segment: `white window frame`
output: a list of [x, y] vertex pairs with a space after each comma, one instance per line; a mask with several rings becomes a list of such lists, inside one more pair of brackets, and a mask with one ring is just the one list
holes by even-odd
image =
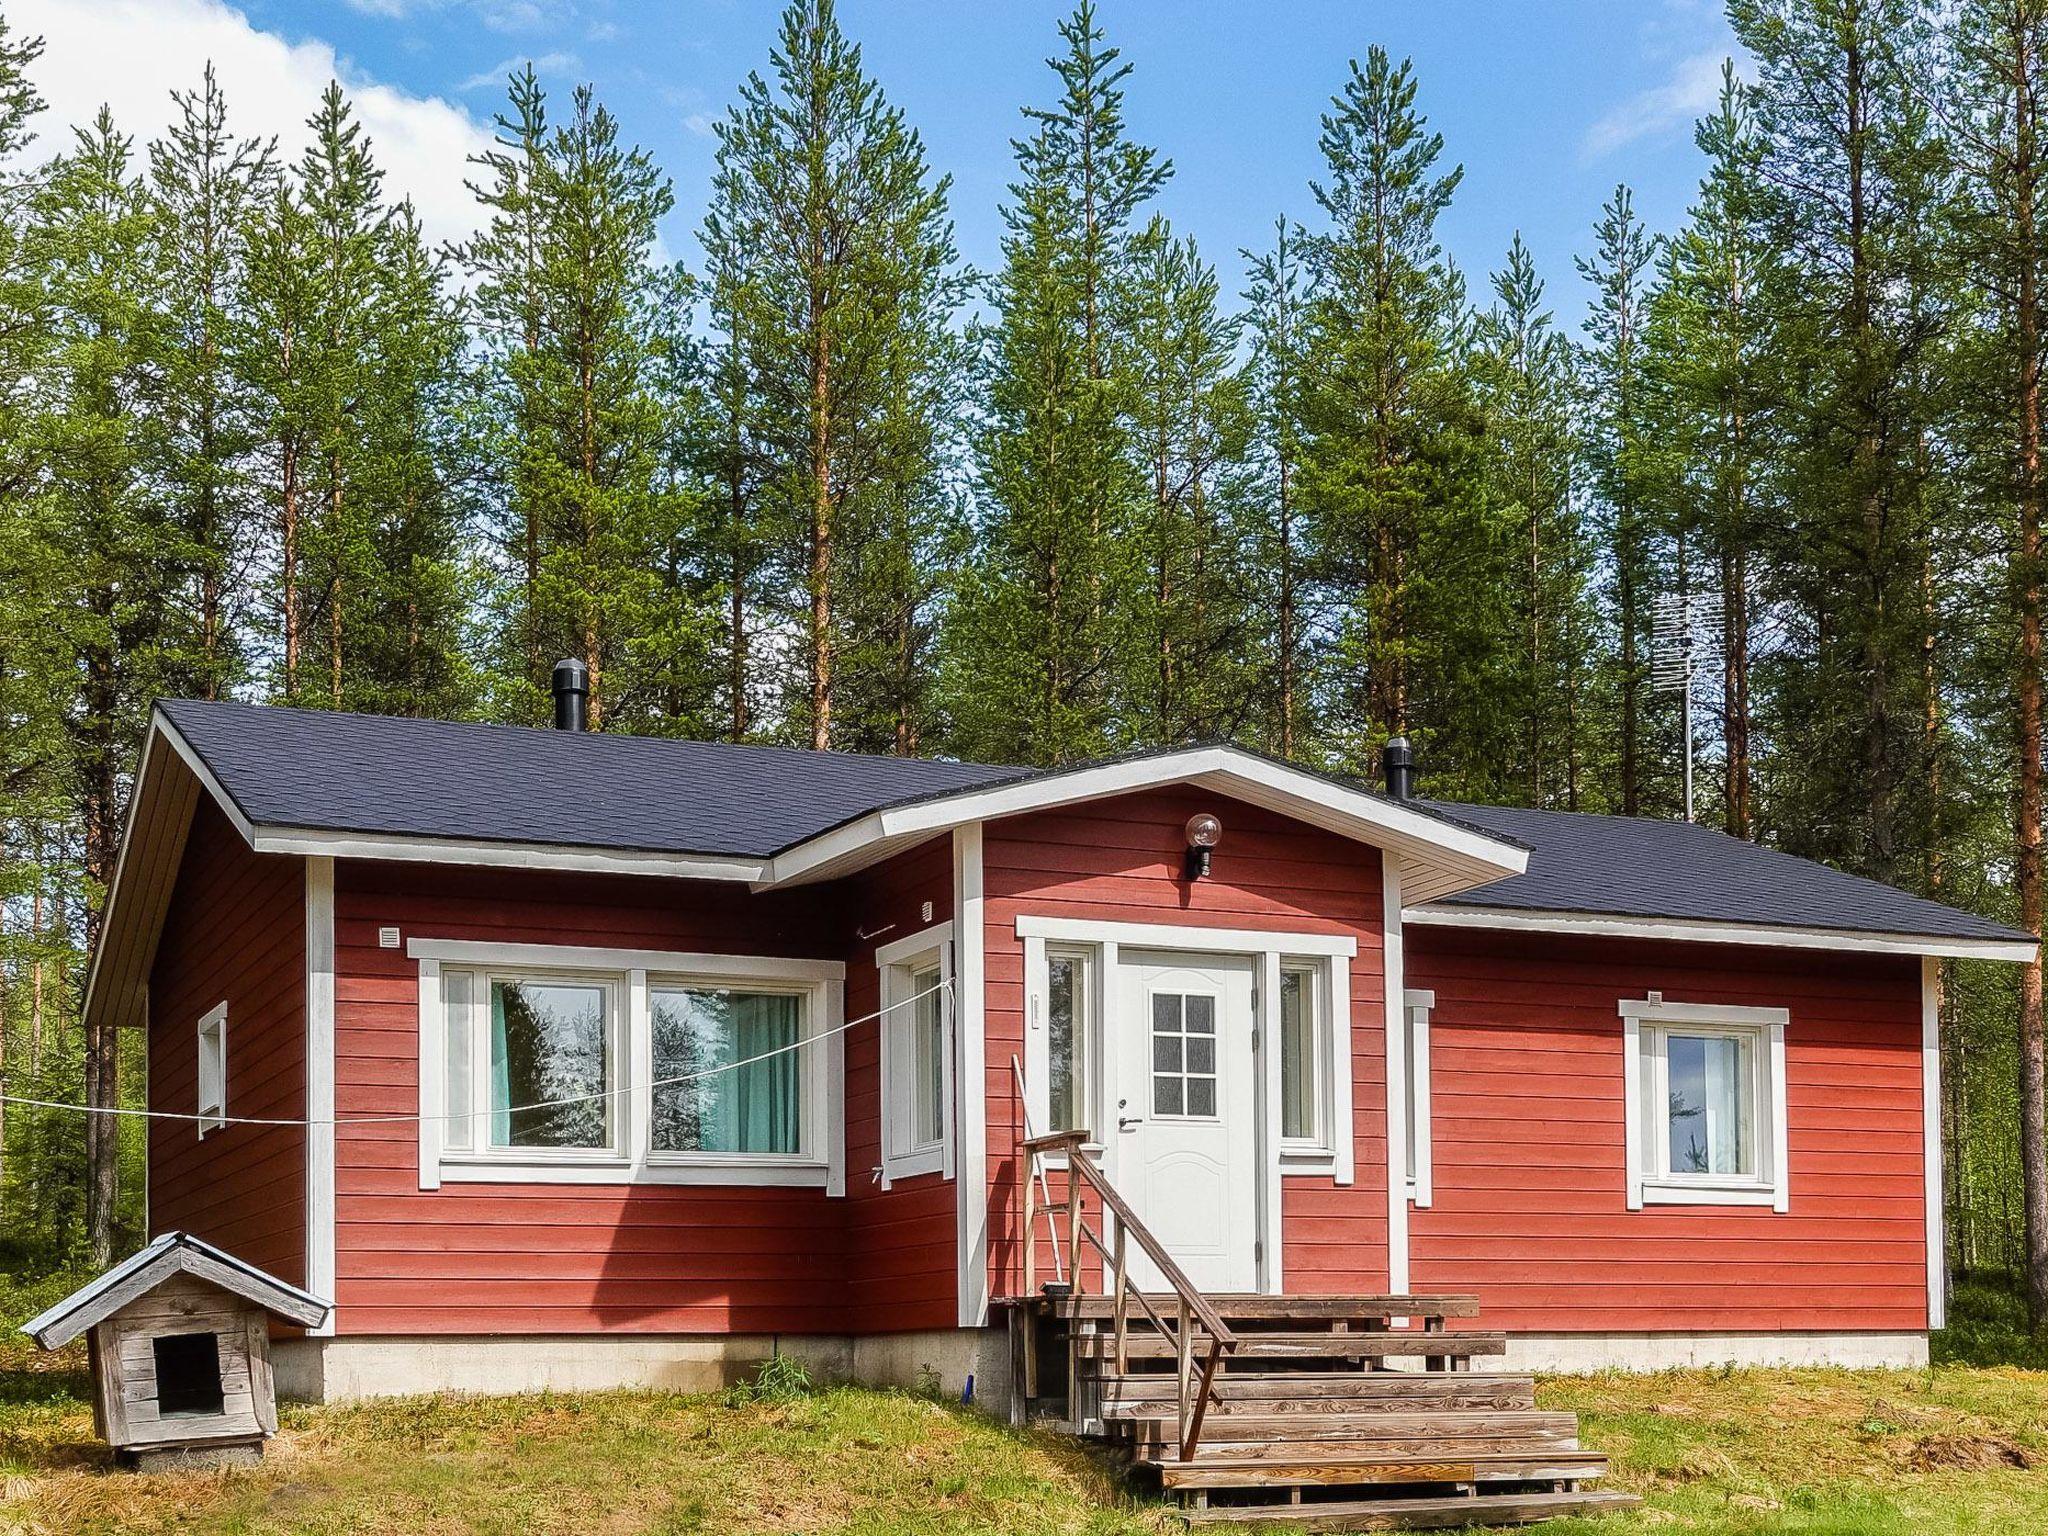
[[[877, 948], [874, 957], [882, 1015], [877, 1029], [881, 1118], [881, 1187], [890, 1188], [896, 1180], [937, 1173], [947, 1180], [955, 1177], [954, 995], [953, 923], [947, 921]], [[917, 1020], [912, 977], [936, 969], [940, 987], [941, 1045], [938, 1066], [941, 1084], [942, 1121], [938, 1140], [918, 1144], [912, 1138], [918, 1077], [914, 1055]]]
[[1437, 1000], [1433, 990], [1409, 989], [1403, 993], [1404, 1014], [1407, 1030], [1407, 1066], [1410, 1088], [1408, 1107], [1408, 1139], [1413, 1152], [1405, 1149], [1408, 1198], [1416, 1208], [1428, 1209], [1433, 1201], [1431, 1018]]
[[[830, 1197], [844, 1195], [843, 962], [824, 960], [413, 938], [406, 949], [419, 968], [419, 1183], [424, 1190], [444, 1183], [679, 1184], [822, 1187]], [[445, 1102], [444, 970], [478, 971], [486, 1003], [490, 977], [599, 982], [614, 989], [612, 1058], [615, 1144], [607, 1149], [487, 1149], [488, 1058], [471, 1038], [471, 1104], [478, 1132], [469, 1150], [445, 1147], [440, 1108]], [[803, 1142], [799, 1153], [656, 1152], [651, 1148], [653, 1059], [651, 991], [673, 986], [802, 993], [803, 1060]]]
[[[1071, 959], [1081, 967], [1074, 1089], [1076, 1118], [1091, 1137], [1085, 1148], [1098, 1156], [1104, 1148], [1099, 1127], [1106, 1109], [1099, 1101], [1099, 1086], [1103, 1081], [1101, 1022], [1104, 1016], [1104, 978], [1116, 964], [1116, 945], [1029, 935], [1025, 937], [1028, 1023], [1024, 1061], [1028, 1101], [1026, 1106], [1031, 1132], [1042, 1136], [1052, 1130], [1050, 1102], [1051, 1037], [1050, 1030], [1050, 969], [1053, 958]], [[1047, 1154], [1044, 1163], [1053, 1168], [1065, 1167], [1065, 1153]]]
[[[1653, 1205], [1767, 1206], [1780, 1213], [1789, 1211], [1786, 1048], [1787, 1008], [1668, 1003], [1658, 991], [1643, 999], [1620, 1001], [1624, 1046], [1624, 1103], [1627, 1140], [1627, 1200], [1630, 1211]], [[1668, 1123], [1655, 1107], [1665, 1102], [1668, 1039], [1671, 1034], [1710, 1035], [1751, 1039], [1753, 1046], [1757, 1172], [1754, 1177], [1674, 1172], [1668, 1169]]]
[[[197, 1137], [203, 1140], [210, 1131], [224, 1128], [227, 1123], [227, 1003], [223, 1000], [202, 1016], [196, 1025], [195, 1084]], [[215, 1092], [209, 1093], [209, 1077], [214, 1079]]]
[[[1310, 1098], [1313, 1111], [1313, 1129], [1307, 1137], [1278, 1136], [1283, 1171], [1330, 1172], [1335, 1147], [1337, 1054], [1333, 1047], [1332, 966], [1328, 958], [1282, 955], [1279, 968], [1282, 984], [1289, 973], [1304, 977], [1304, 995], [1311, 1010]], [[1276, 1042], [1275, 1071], [1281, 1074], [1284, 1093], [1284, 1037], [1277, 995], [1272, 1016]]]

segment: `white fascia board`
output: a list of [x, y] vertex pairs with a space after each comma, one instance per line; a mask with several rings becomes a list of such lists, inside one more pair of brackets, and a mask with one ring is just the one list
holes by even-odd
[[1980, 959], [2025, 963], [2034, 957], [2036, 946], [2027, 942], [1875, 933], [1700, 920], [1672, 920], [1535, 910], [1465, 907], [1447, 908], [1424, 905], [1407, 909], [1403, 920], [1411, 925], [1855, 952]]
[[559, 845], [336, 832], [318, 829], [264, 826], [255, 831], [250, 844], [259, 853], [450, 864], [589, 873], [611, 873], [729, 881], [758, 881], [765, 867], [765, 860], [635, 851], [614, 851]]
[[892, 847], [970, 823], [1023, 814], [1178, 783], [1196, 783], [1416, 859], [1444, 863], [1454, 874], [1441, 894], [1489, 883], [1526, 870], [1528, 851], [1396, 802], [1348, 788], [1302, 771], [1226, 747], [1204, 747], [1035, 777], [880, 810], [776, 854], [762, 883], [771, 887], [837, 872], [881, 847]]

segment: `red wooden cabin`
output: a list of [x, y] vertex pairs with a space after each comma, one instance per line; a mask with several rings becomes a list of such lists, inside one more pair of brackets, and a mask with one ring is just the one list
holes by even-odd
[[150, 1106], [194, 1118], [151, 1123], [150, 1229], [190, 1231], [337, 1304], [325, 1326], [278, 1346], [282, 1382], [310, 1395], [642, 1382], [702, 1386], [777, 1347], [862, 1379], [1003, 1377], [1008, 1356], [990, 1306], [1020, 1288], [1020, 1135], [1086, 1130], [1102, 1169], [1202, 1288], [1221, 1293], [1477, 1292], [1484, 1326], [1512, 1331], [1511, 1364], [1656, 1366], [1692, 1360], [1918, 1362], [1942, 1313], [1936, 980], [1941, 957], [2027, 958], [2027, 934], [1690, 825], [1441, 804], [1326, 777], [1226, 746], [1174, 750], [1051, 772], [180, 701], [156, 711], [86, 1005], [94, 1016], [148, 1031]]

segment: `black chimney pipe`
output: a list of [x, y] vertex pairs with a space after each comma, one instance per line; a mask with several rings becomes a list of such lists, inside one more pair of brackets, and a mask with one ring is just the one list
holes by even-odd
[[1415, 792], [1416, 772], [1412, 747], [1405, 734], [1388, 739], [1383, 749], [1383, 765], [1386, 790], [1393, 799], [1406, 800], [1413, 798]]
[[559, 661], [552, 670], [555, 729], [583, 733], [588, 727], [589, 670], [581, 660], [570, 658]]

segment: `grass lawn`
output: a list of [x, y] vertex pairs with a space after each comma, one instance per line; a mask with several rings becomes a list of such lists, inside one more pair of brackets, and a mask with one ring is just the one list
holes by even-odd
[[[1057, 1436], [1016, 1433], [914, 1394], [837, 1389], [779, 1399], [619, 1394], [511, 1399], [416, 1399], [340, 1408], [290, 1408], [261, 1469], [144, 1476], [113, 1472], [92, 1436], [84, 1373], [76, 1352], [42, 1360], [17, 1338], [0, 1342], [0, 1536], [22, 1533], [492, 1533], [496, 1536], [604, 1536], [641, 1532], [968, 1533], [1158, 1535], [1178, 1528], [1168, 1512], [1123, 1490], [1110, 1470]], [[1645, 1494], [1647, 1509], [1594, 1522], [1552, 1522], [1548, 1533], [1800, 1533], [1804, 1536], [2048, 1532], [2048, 1373], [1948, 1367], [1930, 1372], [1698, 1372], [1548, 1381], [1544, 1404], [1583, 1413], [1588, 1440], [1616, 1458], [1615, 1484]]]

